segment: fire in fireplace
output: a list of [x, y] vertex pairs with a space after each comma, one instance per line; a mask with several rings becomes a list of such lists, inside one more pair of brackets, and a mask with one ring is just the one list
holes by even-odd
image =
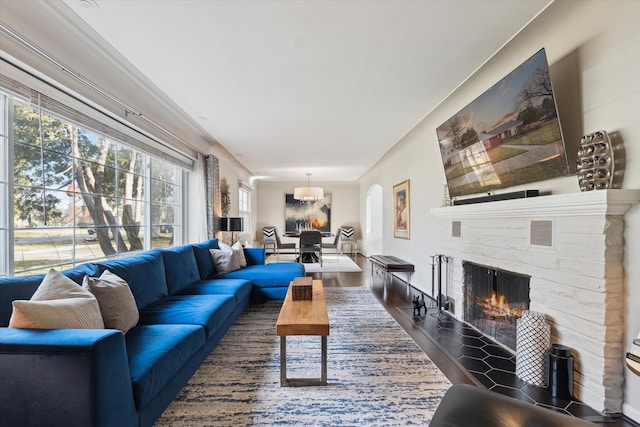
[[516, 324], [523, 311], [529, 309], [529, 276], [480, 265], [465, 261], [463, 265], [464, 275], [464, 284], [463, 289], [465, 298], [464, 319], [479, 330], [509, 348], [515, 351], [516, 341]]

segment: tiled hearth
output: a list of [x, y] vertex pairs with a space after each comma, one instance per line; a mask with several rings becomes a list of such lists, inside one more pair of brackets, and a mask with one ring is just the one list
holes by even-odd
[[[623, 377], [624, 295], [624, 213], [640, 199], [640, 190], [604, 190], [436, 208], [430, 211], [439, 221], [440, 235], [435, 236], [448, 260], [445, 268], [443, 292], [453, 300], [451, 313], [459, 320], [464, 320], [464, 285], [463, 262], [469, 262], [530, 276], [530, 310], [544, 313], [551, 326], [552, 341], [571, 348], [574, 359], [574, 395], [599, 412], [607, 414], [621, 414]], [[465, 363], [476, 364], [475, 360], [462, 359]]]
[[438, 315], [438, 310], [432, 306], [425, 315], [423, 310], [419, 316], [414, 315], [412, 307], [403, 308], [403, 314], [412, 319], [413, 323], [419, 326], [439, 348], [474, 376], [475, 381], [486, 388], [499, 393], [597, 423], [607, 423], [614, 420], [602, 415], [587, 405], [577, 400], [567, 400], [555, 398], [544, 388], [529, 384], [518, 378], [515, 373], [515, 355], [479, 332], [475, 329], [447, 314]]

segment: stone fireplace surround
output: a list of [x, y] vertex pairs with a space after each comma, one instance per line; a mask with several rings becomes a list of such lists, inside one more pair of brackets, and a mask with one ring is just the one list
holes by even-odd
[[453, 315], [463, 321], [463, 260], [470, 262], [530, 275], [530, 310], [544, 312], [552, 328], [552, 342], [571, 347], [574, 358], [574, 396], [603, 413], [612, 414], [622, 413], [624, 356], [623, 340], [624, 336], [624, 215], [640, 198], [640, 190], [603, 190], [435, 208], [430, 211], [439, 221], [441, 252], [450, 258], [445, 293], [454, 300]]

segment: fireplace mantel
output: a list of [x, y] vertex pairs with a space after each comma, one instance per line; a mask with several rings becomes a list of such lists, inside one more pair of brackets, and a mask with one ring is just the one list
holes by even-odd
[[565, 216], [604, 215], [624, 215], [632, 206], [640, 201], [640, 190], [615, 189], [541, 196], [526, 198], [433, 208], [429, 211], [436, 217], [442, 219], [489, 218], [509, 218]]

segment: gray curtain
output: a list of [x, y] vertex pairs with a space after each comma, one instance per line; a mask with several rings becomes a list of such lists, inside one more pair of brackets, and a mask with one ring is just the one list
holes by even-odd
[[206, 181], [205, 185], [206, 193], [205, 197], [206, 205], [207, 235], [209, 239], [213, 238], [217, 234], [221, 209], [221, 205], [219, 183], [219, 161], [214, 155], [207, 155], [205, 158], [205, 177]]

